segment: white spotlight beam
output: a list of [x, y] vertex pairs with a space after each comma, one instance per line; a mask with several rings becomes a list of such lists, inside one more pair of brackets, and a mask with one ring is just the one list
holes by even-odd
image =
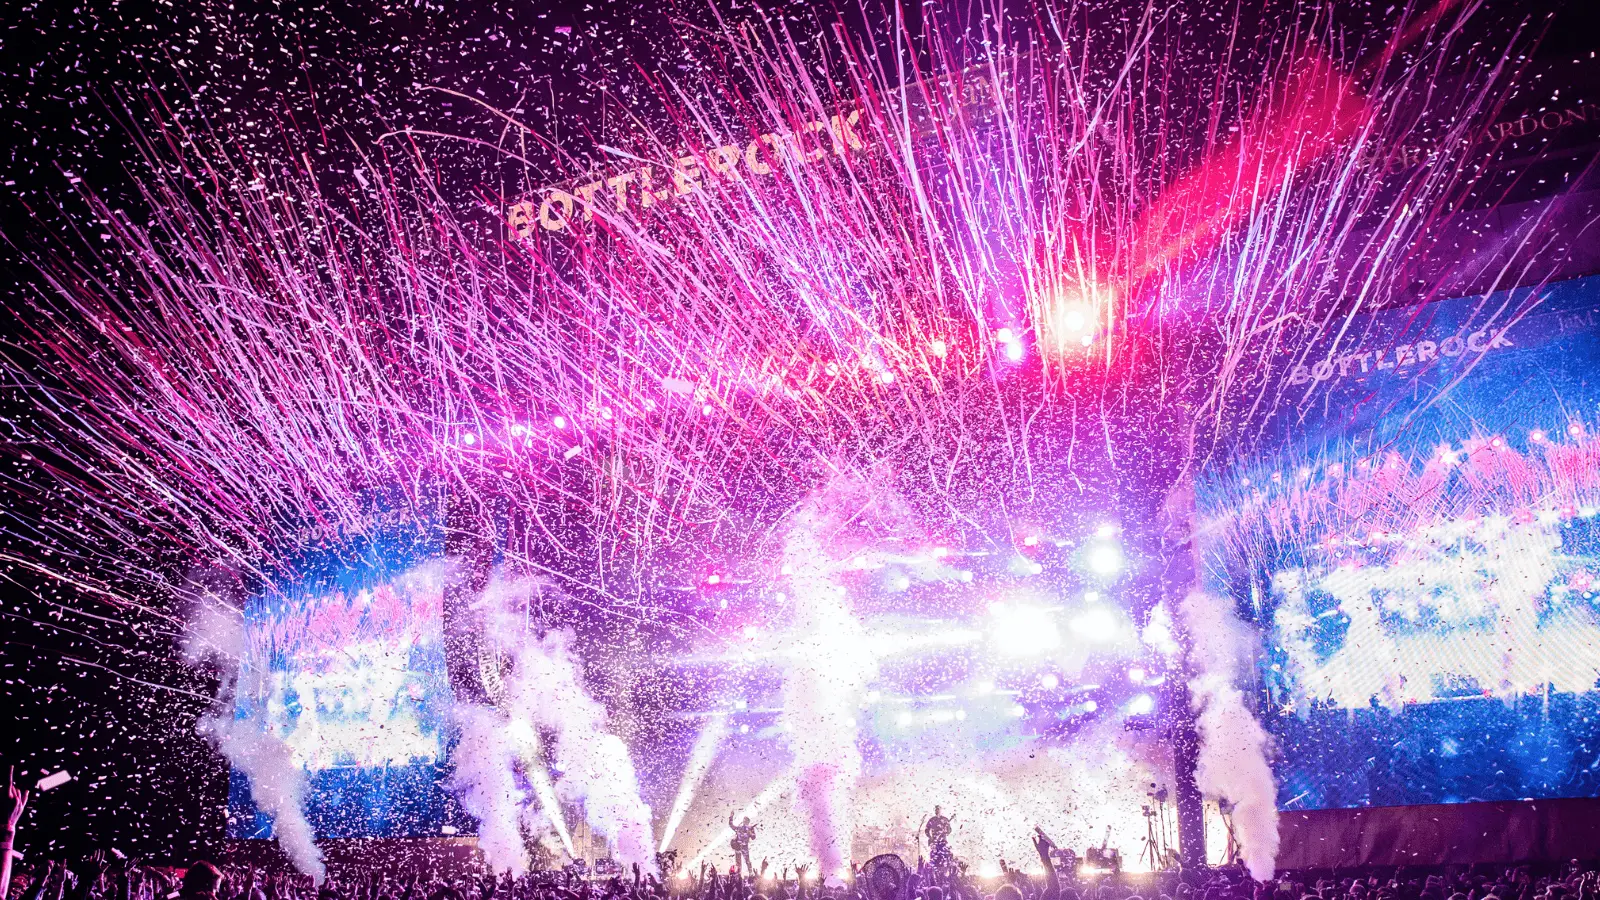
[[[795, 785], [797, 774], [792, 768], [776, 778], [760, 791], [750, 803], [736, 814], [735, 818], [754, 816], [788, 790]], [[725, 845], [731, 840], [733, 833], [730, 828], [722, 827], [716, 837], [693, 858], [685, 867], [685, 871], [696, 870], [713, 850]]]
[[[530, 741], [526, 735], [518, 735], [524, 743], [525, 750], [522, 760], [522, 767], [531, 782], [542, 810], [556, 832], [570, 858], [577, 858], [570, 833], [565, 824], [553, 784], [539, 751], [539, 742], [530, 729], [524, 728], [533, 737]], [[514, 735], [518, 731], [513, 724]]]
[[725, 712], [711, 715], [699, 732], [689, 755], [683, 775], [660, 841], [658, 852], [666, 852], [699, 787], [714, 761], [723, 739], [728, 731], [728, 721]]
[[570, 833], [564, 822], [560, 805], [555, 793], [552, 782], [541, 761], [533, 767], [533, 784], [542, 808], [550, 820], [570, 858], [577, 858]]

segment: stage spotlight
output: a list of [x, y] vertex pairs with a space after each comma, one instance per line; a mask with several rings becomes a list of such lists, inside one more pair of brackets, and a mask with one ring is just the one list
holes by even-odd
[[533, 749], [522, 758], [524, 770], [530, 779], [542, 811], [556, 831], [562, 845], [569, 857], [575, 857], [576, 853], [571, 834], [565, 823], [560, 803], [555, 791], [554, 783], [543, 762], [538, 757], [537, 747]]
[[[679, 787], [664, 828], [657, 852], [665, 852], [670, 845], [675, 833], [689, 809], [698, 789], [712, 765], [727, 730], [728, 721], [725, 715], [712, 715], [702, 727], [690, 752]], [[740, 725], [741, 733], [748, 733], [748, 725]]]
[[1136, 716], [1149, 714], [1154, 710], [1155, 704], [1154, 698], [1148, 694], [1140, 694], [1133, 698], [1128, 707], [1128, 714]]
[[1040, 677], [1039, 682], [1041, 687], [1047, 690], [1052, 690], [1060, 686], [1060, 678], [1055, 673], [1046, 673]]
[[1079, 357], [1085, 348], [1092, 346], [1100, 331], [1105, 310], [1109, 309], [1112, 301], [1111, 291], [1093, 281], [1064, 275], [1057, 283], [1047, 288], [1030, 304], [1041, 353], [1056, 363]]
[[1145, 670], [1141, 667], [1133, 667], [1128, 670], [1128, 680], [1133, 683], [1137, 684], [1143, 682], [1146, 676]]
[[1040, 655], [1060, 646], [1060, 634], [1052, 612], [1038, 607], [997, 604], [991, 606], [992, 623], [990, 637], [998, 652], [1004, 655], [1019, 657]]
[[1024, 357], [1025, 351], [1023, 345], [1018, 341], [1007, 342], [1005, 353], [1008, 360], [1012, 362], [1020, 362]]
[[908, 727], [913, 723], [914, 717], [912, 713], [908, 711], [903, 711], [896, 716], [896, 723], [902, 727]]
[[1123, 557], [1120, 548], [1113, 544], [1100, 544], [1090, 549], [1088, 556], [1088, 564], [1093, 571], [1102, 575], [1108, 575], [1113, 574], [1120, 570], [1123, 564]]
[[1101, 607], [1086, 610], [1073, 618], [1070, 627], [1074, 633], [1086, 639], [1096, 641], [1110, 641], [1117, 637], [1119, 630], [1119, 623], [1115, 614], [1109, 609]]

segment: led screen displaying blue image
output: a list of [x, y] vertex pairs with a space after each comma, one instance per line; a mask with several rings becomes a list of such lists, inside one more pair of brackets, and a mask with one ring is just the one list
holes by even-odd
[[[304, 771], [308, 789], [304, 792], [306, 817], [319, 838], [436, 835], [452, 816], [443, 785], [446, 774], [451, 701], [441, 634], [442, 561], [433, 561], [406, 568], [361, 566], [253, 600], [246, 610], [246, 659], [235, 703], [236, 717], [260, 722], [287, 747], [292, 763]], [[236, 839], [272, 837], [272, 820], [256, 804], [248, 778], [235, 768], [230, 777], [228, 834]]]
[[1279, 748], [1280, 805], [1292, 809], [1600, 795], [1600, 384], [1600, 279], [1588, 278], [1356, 317], [1338, 342], [1312, 348], [1285, 371], [1286, 404], [1271, 424], [1270, 449], [1210, 479], [1200, 497], [1213, 539], [1211, 569], [1265, 636], [1259, 671], [1261, 708]]

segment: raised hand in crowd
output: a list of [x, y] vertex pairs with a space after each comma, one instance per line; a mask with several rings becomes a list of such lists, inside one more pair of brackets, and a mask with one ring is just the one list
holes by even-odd
[[16, 786], [14, 765], [8, 768], [8, 781], [3, 823], [3, 831], [0, 831], [0, 900], [4, 900], [4, 896], [9, 890], [12, 878], [12, 851], [19, 822], [27, 804], [29, 792]]

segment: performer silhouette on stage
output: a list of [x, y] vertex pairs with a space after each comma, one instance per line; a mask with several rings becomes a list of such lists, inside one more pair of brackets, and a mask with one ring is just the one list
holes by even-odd
[[732, 812], [728, 818], [728, 827], [734, 832], [730, 843], [735, 855], [735, 859], [742, 875], [750, 875], [755, 871], [750, 854], [750, 845], [756, 833], [756, 826], [752, 824], [748, 816], [744, 817], [741, 824], [735, 826]]
[[942, 815], [941, 807], [936, 805], [932, 816], [927, 821], [924, 829], [930, 844], [929, 862], [936, 869], [944, 869], [953, 865], [954, 859], [948, 845], [948, 839], [951, 832], [951, 819]]

